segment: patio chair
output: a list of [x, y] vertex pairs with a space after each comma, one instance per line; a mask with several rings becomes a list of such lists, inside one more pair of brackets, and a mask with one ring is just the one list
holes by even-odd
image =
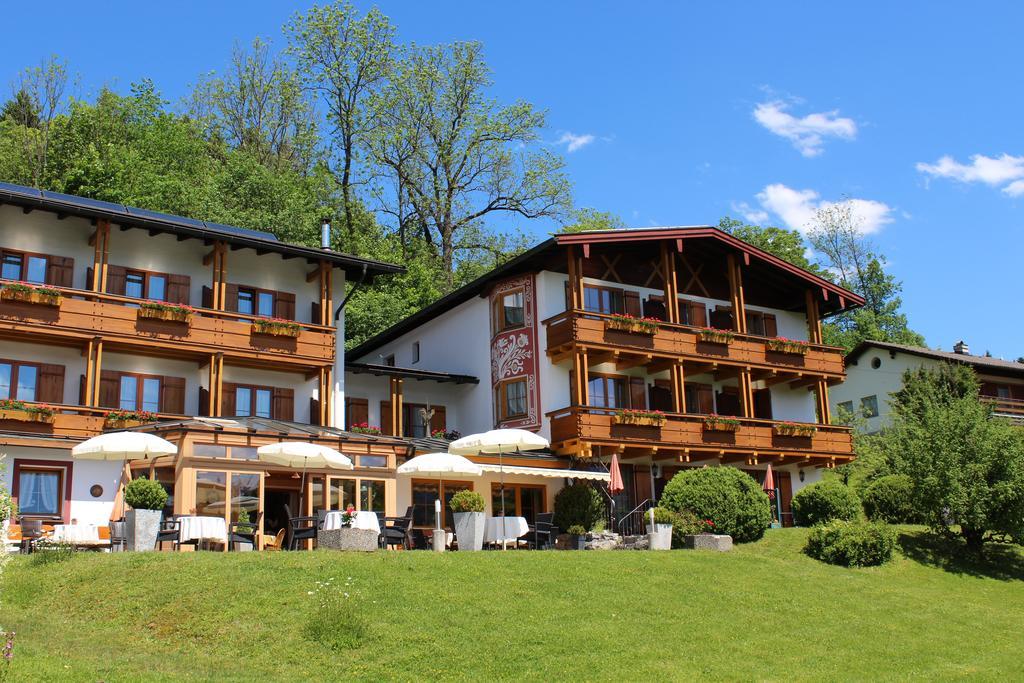
[[228, 550], [229, 552], [236, 543], [250, 543], [255, 549], [256, 545], [256, 536], [261, 524], [262, 513], [259, 513], [255, 521], [251, 522], [233, 522], [229, 525], [228, 542]]
[[553, 523], [554, 513], [538, 513], [536, 516], [535, 526], [531, 527], [526, 537], [528, 549], [542, 549], [553, 548], [559, 532], [558, 528]]
[[[399, 517], [384, 517], [385, 523], [381, 528], [381, 534], [383, 538], [383, 547], [386, 548], [390, 546], [400, 546], [404, 549], [411, 549], [413, 546], [412, 531], [413, 515], [413, 506], [408, 506], [405, 516]], [[385, 526], [390, 522], [392, 526]]]
[[181, 536], [180, 521], [174, 517], [162, 520], [156, 538], [155, 548], [160, 551], [162, 543], [169, 542], [172, 544], [172, 550], [179, 550], [181, 545]]
[[109, 522], [110, 548], [110, 552], [122, 552], [126, 550], [126, 529], [124, 519]]
[[323, 529], [325, 519], [327, 514], [332, 511], [325, 509], [315, 510], [316, 522], [316, 527], [319, 531]]
[[42, 521], [37, 519], [21, 519], [21, 552], [27, 554], [34, 552], [38, 540], [45, 536], [45, 532]]
[[280, 529], [274, 537], [266, 538], [264, 542], [264, 550], [269, 551], [280, 551], [284, 549], [284, 546], [286, 534], [286, 529]]
[[385, 548], [385, 536], [384, 532], [386, 525], [386, 517], [384, 512], [380, 511], [376, 511], [375, 513], [380, 531], [378, 538], [378, 548]]
[[287, 547], [290, 551], [299, 549], [299, 542], [307, 540], [316, 540], [318, 528], [317, 518], [313, 516], [306, 516], [292, 517], [289, 505], [284, 505], [288, 519], [287, 536]]

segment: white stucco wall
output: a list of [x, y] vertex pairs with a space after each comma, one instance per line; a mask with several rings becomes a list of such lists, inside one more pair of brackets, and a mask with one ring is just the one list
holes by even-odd
[[[878, 400], [879, 415], [866, 420], [865, 430], [870, 433], [878, 431], [889, 423], [891, 411], [890, 399], [892, 394], [902, 388], [902, 376], [907, 370], [923, 367], [933, 368], [938, 366], [938, 361], [898, 352], [892, 357], [888, 350], [870, 349], [859, 357], [856, 365], [847, 366], [847, 377], [843, 383], [831, 388], [829, 396], [833, 412], [837, 411], [840, 404], [847, 401], [852, 402], [854, 411], [859, 415], [862, 398], [874, 395]], [[871, 367], [874, 362], [880, 363], [878, 368]]]
[[[294, 390], [294, 422], [309, 423], [310, 413], [310, 397], [315, 396], [318, 383], [316, 377], [306, 380], [303, 374], [272, 371], [246, 367], [224, 366], [224, 382], [253, 385], [259, 387], [268, 387], [290, 389]], [[203, 387], [207, 384], [208, 374], [204, 372], [206, 378], [201, 380]], [[186, 400], [186, 408], [190, 404]]]
[[85, 288], [86, 270], [93, 264], [94, 250], [87, 242], [94, 229], [86, 219], [69, 217], [62, 221], [57, 219], [56, 214], [38, 210], [25, 215], [20, 207], [4, 205], [0, 207], [0, 245], [15, 250], [74, 258], [73, 285], [77, 288]]
[[[34, 460], [46, 460], [72, 463], [72, 490], [69, 519], [74, 519], [83, 524], [106, 525], [111, 515], [115, 495], [120, 478], [121, 462], [88, 461], [71, 459], [69, 450], [15, 446], [0, 446], [0, 455], [4, 456], [0, 464], [0, 477], [8, 491], [13, 491], [13, 471], [15, 460], [22, 462]], [[95, 483], [103, 487], [103, 494], [96, 499], [91, 495], [90, 489]]]

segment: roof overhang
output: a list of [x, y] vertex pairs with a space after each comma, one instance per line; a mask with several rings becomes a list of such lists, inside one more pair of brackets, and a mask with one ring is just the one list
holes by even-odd
[[479, 378], [474, 376], [383, 365], [366, 363], [346, 363], [344, 371], [356, 374], [366, 374], [378, 376], [398, 377], [404, 379], [413, 379], [419, 381], [433, 381], [441, 383], [468, 384], [479, 384]]
[[536, 467], [515, 466], [488, 464], [478, 464], [483, 472], [535, 476], [549, 478], [567, 478], [610, 482], [610, 472], [588, 471], [567, 469]]

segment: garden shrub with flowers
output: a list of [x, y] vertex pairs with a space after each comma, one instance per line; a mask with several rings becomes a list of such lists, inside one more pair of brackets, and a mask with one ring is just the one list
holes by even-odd
[[770, 501], [753, 477], [738, 469], [731, 467], [704, 467], [681, 471], [666, 485], [660, 501], [661, 505], [679, 513], [688, 512], [704, 524], [697, 533], [705, 533], [714, 528], [714, 533], [730, 535], [737, 544], [759, 540], [771, 523]]
[[350, 576], [336, 585], [334, 576], [315, 583], [314, 589], [307, 592], [311, 603], [303, 632], [307, 639], [329, 649], [336, 651], [350, 650], [359, 646], [365, 638], [369, 629], [369, 622], [363, 613], [360, 594], [355, 585], [355, 579]]

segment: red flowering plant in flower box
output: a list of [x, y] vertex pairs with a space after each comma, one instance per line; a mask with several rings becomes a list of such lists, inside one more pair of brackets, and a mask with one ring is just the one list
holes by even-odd
[[700, 341], [717, 344], [728, 344], [736, 337], [733, 331], [707, 327], [698, 329], [697, 333]]
[[662, 426], [666, 420], [666, 415], [662, 411], [652, 410], [623, 409], [616, 412], [613, 416], [613, 424], [622, 424], [652, 426]]
[[797, 423], [789, 421], [786, 421], [773, 424], [773, 430], [776, 435], [787, 436], [809, 437], [816, 433], [817, 429], [815, 425]]
[[613, 314], [606, 319], [606, 329], [628, 332], [630, 333], [651, 335], [655, 334], [660, 328], [661, 321], [654, 318], [646, 317], [638, 317], [627, 314]]
[[143, 318], [166, 320], [180, 322], [188, 322], [195, 311], [192, 307], [185, 305], [152, 300], [148, 300], [140, 303], [138, 317]]
[[294, 321], [277, 318], [258, 318], [252, 322], [252, 333], [273, 336], [291, 337], [295, 338], [299, 336], [301, 332], [301, 325]]
[[353, 505], [349, 504], [346, 508], [342, 515], [342, 525], [345, 527], [351, 527], [355, 519], [356, 515], [356, 511]]
[[26, 403], [20, 400], [14, 399], [4, 399], [0, 401], [0, 410], [3, 414], [3, 418], [13, 420], [27, 422], [43, 422], [48, 423], [53, 422], [56, 410], [47, 404], [36, 404]]
[[0, 299], [13, 300], [31, 303], [53, 306], [59, 305], [63, 295], [61, 291], [57, 289], [20, 281], [18, 282], [7, 282], [0, 285]]
[[739, 420], [734, 418], [722, 416], [713, 413], [708, 415], [704, 418], [703, 425], [705, 431], [717, 431], [736, 432], [741, 424]]
[[378, 427], [369, 425], [367, 422], [360, 422], [349, 425], [348, 431], [355, 433], [373, 435], [382, 435], [382, 430]]
[[808, 341], [790, 339], [782, 337], [777, 337], [765, 341], [766, 350], [781, 353], [800, 355], [806, 355], [810, 345]]

